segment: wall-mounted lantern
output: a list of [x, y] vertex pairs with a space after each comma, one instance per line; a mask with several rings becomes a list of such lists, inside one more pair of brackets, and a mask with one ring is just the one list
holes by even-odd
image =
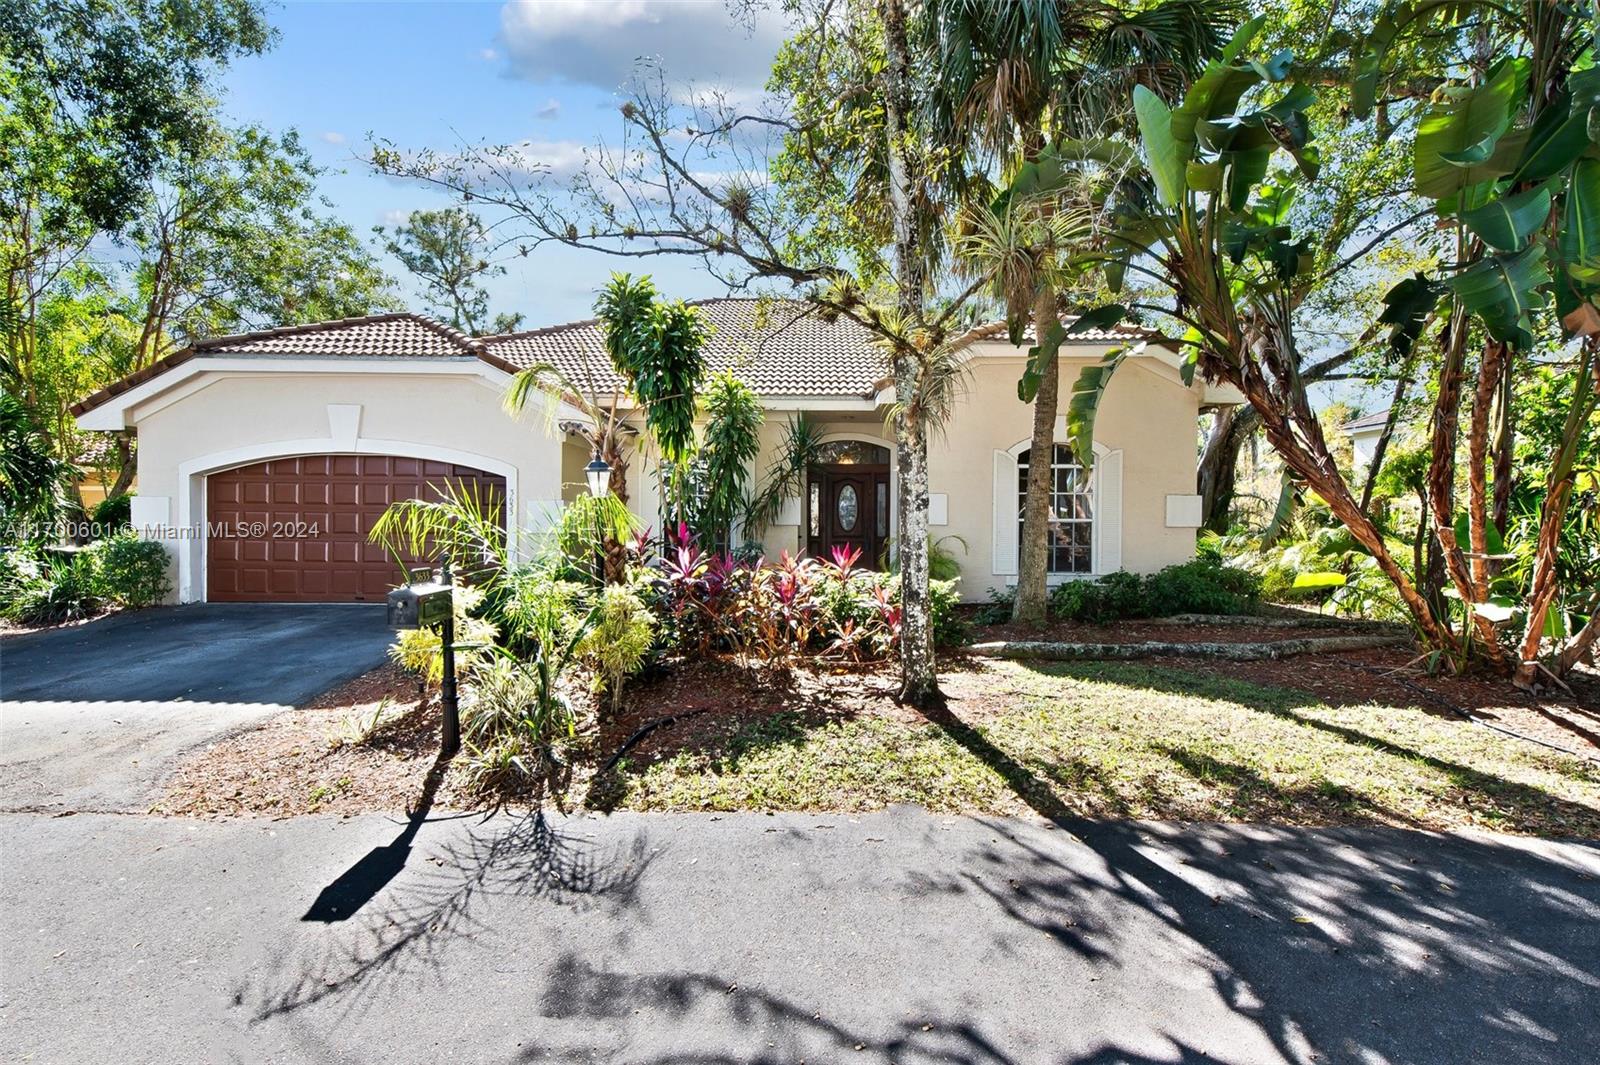
[[590, 496], [600, 497], [608, 493], [611, 468], [601, 456], [600, 450], [596, 448], [590, 462], [585, 468], [585, 475]]

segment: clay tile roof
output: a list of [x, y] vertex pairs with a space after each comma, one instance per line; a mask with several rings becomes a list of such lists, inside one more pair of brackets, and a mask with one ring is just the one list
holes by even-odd
[[117, 433], [106, 431], [89, 431], [81, 434], [79, 438], [79, 451], [74, 464], [82, 468], [98, 469], [110, 467], [120, 461], [116, 446]]
[[[809, 304], [797, 301], [744, 298], [718, 298], [692, 302], [711, 329], [702, 353], [710, 371], [729, 369], [761, 396], [870, 396], [887, 369], [887, 359], [869, 331], [845, 317], [826, 323]], [[623, 388], [605, 352], [599, 322], [590, 320], [483, 339], [488, 354], [520, 368], [543, 364], [555, 366], [578, 390], [608, 395]]]
[[279, 328], [204, 340], [193, 345], [197, 353], [209, 354], [389, 357], [401, 358], [470, 356], [480, 354], [482, 343], [431, 319], [408, 311]]
[[[1068, 336], [1064, 342], [1069, 345], [1085, 344], [1112, 343], [1143, 340], [1154, 344], [1169, 340], [1161, 334], [1141, 327], [1126, 325], [1111, 329], [1086, 329]], [[1025, 346], [1036, 343], [1030, 329], [1024, 341]], [[1062, 320], [1064, 325], [1069, 326], [1076, 320], [1076, 316], [1064, 316]]]
[[424, 357], [483, 357], [482, 343], [427, 317], [405, 311], [283, 327], [205, 339], [167, 356], [99, 390], [71, 407], [73, 415], [80, 415], [194, 357], [224, 355], [411, 358]]

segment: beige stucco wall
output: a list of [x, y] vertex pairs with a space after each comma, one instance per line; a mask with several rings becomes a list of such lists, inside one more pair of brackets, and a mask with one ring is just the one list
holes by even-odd
[[[340, 452], [443, 458], [506, 475], [518, 523], [531, 532], [543, 526], [559, 505], [582, 490], [587, 451], [579, 440], [565, 438], [543, 410], [513, 418], [501, 408], [503, 375], [470, 365], [451, 374], [420, 372], [207, 372], [140, 402], [131, 412], [139, 434], [139, 501], [134, 521], [204, 523], [204, 473], [291, 454]], [[1181, 385], [1176, 372], [1155, 358], [1130, 358], [1112, 380], [1098, 415], [1096, 444], [1117, 457], [1121, 468], [1120, 567], [1144, 573], [1193, 556], [1194, 529], [1166, 526], [1168, 497], [1193, 495], [1199, 391]], [[975, 357], [964, 402], [930, 449], [930, 492], [942, 497], [946, 521], [933, 529], [962, 565], [962, 597], [976, 602], [1015, 578], [996, 570], [994, 549], [996, 453], [1016, 450], [1031, 434], [1032, 408], [1015, 397], [1023, 358], [996, 344]], [[807, 412], [829, 438], [863, 439], [891, 446], [881, 410]], [[203, 545], [197, 538], [171, 540], [175, 586], [190, 600], [204, 596]], [[646, 527], [661, 529], [649, 457], [638, 455], [629, 466], [630, 505]], [[751, 480], [758, 484], [782, 449], [791, 410], [771, 410], [762, 431], [763, 447]], [[782, 522], [766, 527], [760, 538], [769, 556], [802, 547], [801, 508], [793, 504]], [[1061, 409], [1081, 368], [1099, 357], [1100, 350], [1086, 347], [1063, 359]]]
[[[228, 468], [277, 456], [317, 453], [393, 454], [444, 459], [507, 476], [509, 504], [524, 525], [539, 525], [562, 497], [563, 447], [553, 423], [542, 411], [529, 411], [515, 419], [501, 408], [502, 382], [476, 375], [287, 373], [209, 374], [185, 384], [182, 398], [155, 397], [133, 413], [139, 437], [139, 497], [146, 521], [165, 505], [166, 522], [175, 527], [204, 522], [204, 471]], [[174, 557], [174, 588], [190, 601], [204, 596], [200, 539], [182, 530], [165, 538]], [[187, 574], [177, 563], [182, 552], [187, 552]]]
[[[1129, 358], [1110, 382], [1097, 418], [1095, 443], [1121, 455], [1120, 568], [1146, 573], [1194, 556], [1195, 529], [1167, 526], [1167, 497], [1194, 494], [1199, 391], [1183, 386], [1176, 372], [1153, 357]], [[978, 602], [1016, 578], [994, 570], [995, 452], [1011, 450], [1031, 437], [1032, 406], [1018, 400], [1015, 387], [1025, 359], [1010, 354], [996, 355], [993, 348], [974, 361], [963, 406], [930, 446], [930, 493], [945, 496], [946, 523], [932, 530], [962, 566], [962, 598]], [[880, 414], [809, 415], [831, 438], [854, 437], [893, 446]], [[769, 526], [760, 538], [769, 555], [799, 550], [802, 530], [797, 524]], [[1064, 411], [1079, 370], [1099, 359], [1099, 349], [1076, 349], [1084, 353], [1062, 359], [1060, 410]], [[763, 433], [763, 453], [757, 465], [763, 475], [783, 444], [785, 413], [771, 412]]]

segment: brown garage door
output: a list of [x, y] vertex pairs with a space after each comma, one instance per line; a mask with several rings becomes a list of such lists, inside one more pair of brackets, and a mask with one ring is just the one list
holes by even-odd
[[435, 488], [450, 483], [476, 489], [483, 500], [498, 500], [504, 522], [505, 481], [501, 476], [447, 463], [383, 456], [330, 455], [274, 460], [213, 474], [207, 478], [207, 596], [210, 601], [381, 602], [399, 578], [395, 559], [380, 545], [367, 542], [372, 526], [392, 501], [438, 497]]

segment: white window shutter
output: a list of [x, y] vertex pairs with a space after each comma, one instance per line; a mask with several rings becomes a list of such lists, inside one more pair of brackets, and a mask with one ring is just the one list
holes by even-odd
[[1122, 569], [1122, 476], [1123, 454], [1118, 450], [1097, 457], [1093, 476], [1095, 481], [1094, 514], [1097, 544], [1096, 573], [1103, 575]]
[[1014, 457], [1006, 451], [996, 450], [993, 454], [993, 572], [996, 576], [1017, 574], [1018, 570], [1018, 533], [1019, 517], [1018, 467]]

